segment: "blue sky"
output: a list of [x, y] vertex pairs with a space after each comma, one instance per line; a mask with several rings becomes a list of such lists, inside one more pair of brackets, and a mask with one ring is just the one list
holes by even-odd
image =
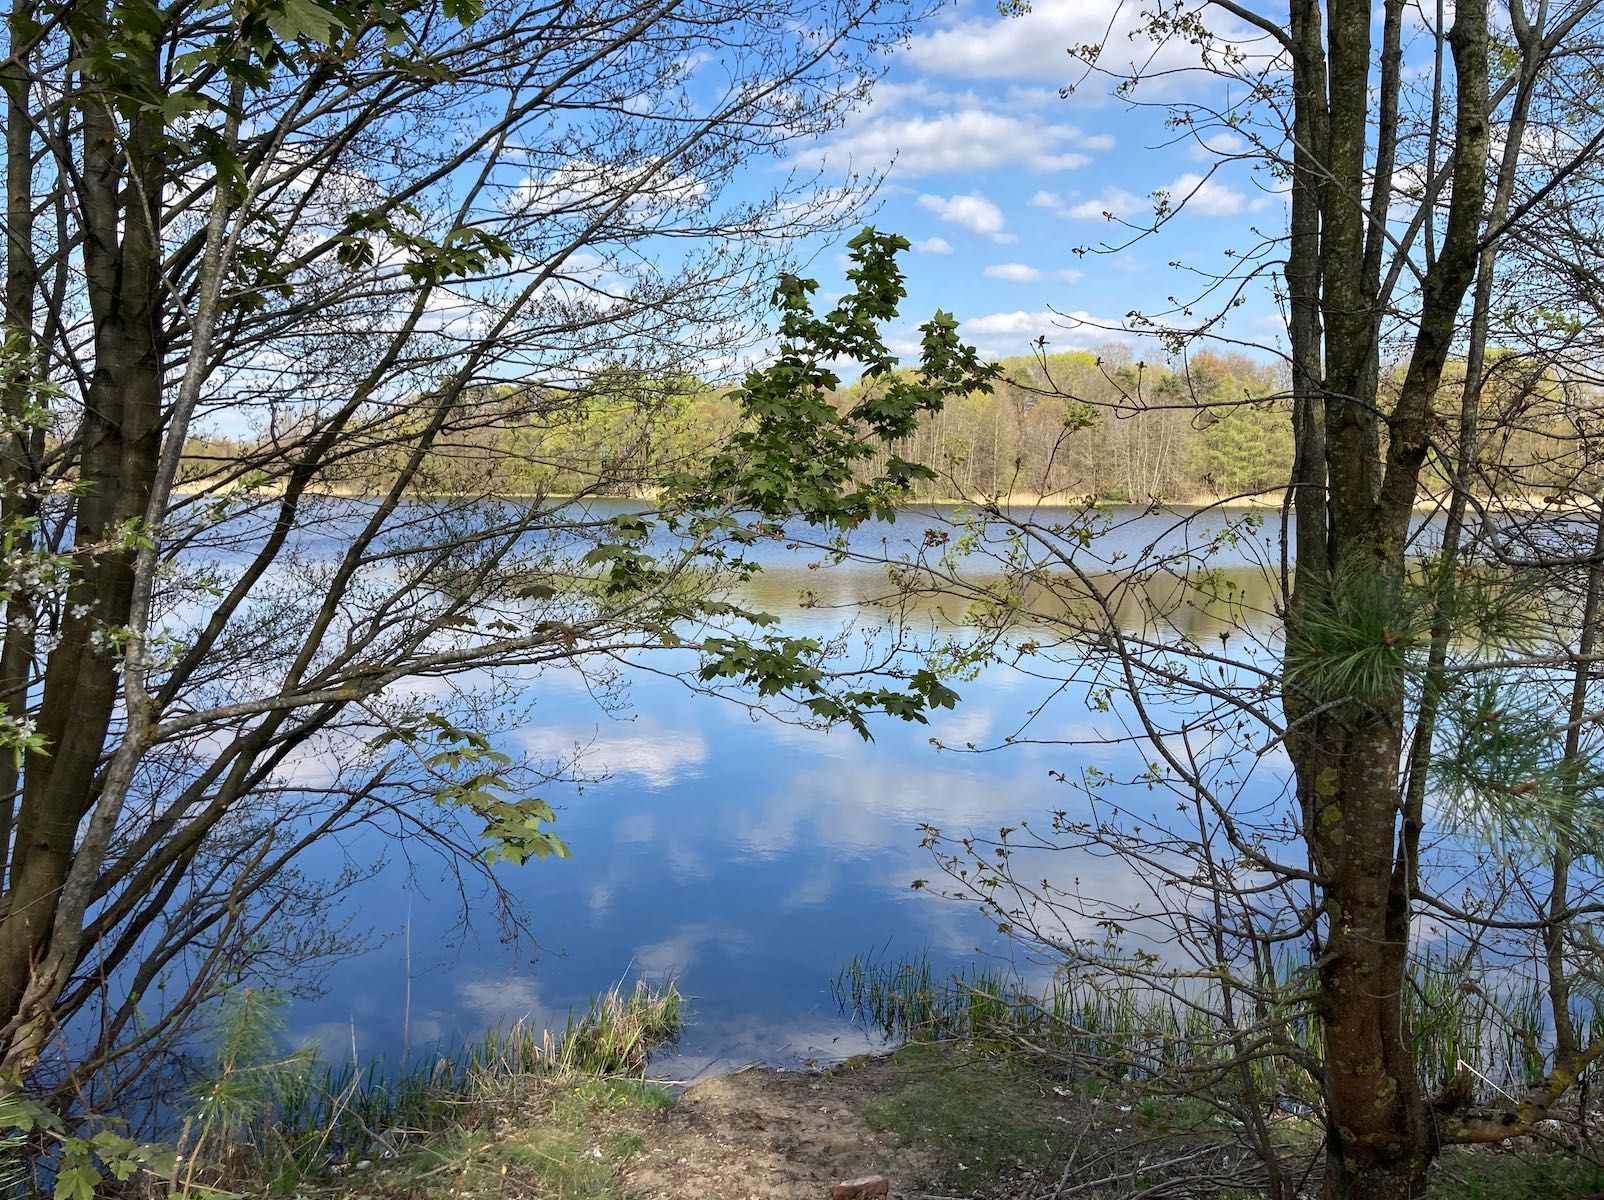
[[[1137, 31], [1138, 7], [1113, 0], [1036, 0], [1023, 16], [1003, 17], [989, 0], [959, 0], [922, 27], [863, 109], [839, 133], [803, 154], [803, 162], [866, 172], [889, 167], [872, 223], [910, 238], [908, 323], [894, 342], [906, 354], [917, 345], [911, 330], [936, 307], [956, 313], [967, 337], [989, 355], [1025, 354], [1036, 337], [1046, 336], [1051, 350], [1087, 347], [1119, 339], [1090, 325], [1123, 325], [1130, 310], [1171, 310], [1168, 298], [1189, 299], [1203, 286], [1195, 271], [1220, 271], [1239, 255], [1285, 228], [1284, 196], [1270, 189], [1267, 174], [1229, 156], [1248, 147], [1242, 137], [1222, 131], [1202, 137], [1167, 127], [1159, 102], [1223, 86], [1184, 69], [1199, 62], [1192, 47], [1154, 47]], [[1108, 78], [1087, 78], [1067, 48], [1093, 42], [1105, 45], [1104, 64], [1122, 67], [1145, 60], [1160, 76], [1137, 91], [1140, 105], [1112, 96]], [[1254, 289], [1234, 312], [1227, 331], [1247, 341], [1277, 345], [1283, 326], [1267, 290]], [[1163, 231], [1123, 249], [1077, 256], [1074, 247], [1117, 247], [1133, 234], [1104, 215], [1151, 221], [1154, 190], [1188, 202]], [[826, 291], [839, 286], [839, 251], [823, 253], [810, 267]], [[1140, 354], [1152, 357], [1153, 345], [1133, 343]], [[1081, 80], [1066, 99], [1059, 90]]]

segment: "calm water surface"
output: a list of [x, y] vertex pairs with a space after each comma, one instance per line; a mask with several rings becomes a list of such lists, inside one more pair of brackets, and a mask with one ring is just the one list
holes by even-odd
[[[1020, 951], [968, 907], [909, 887], [935, 872], [919, 828], [929, 822], [954, 835], [1043, 815], [1068, 801], [1048, 771], [1080, 768], [1100, 754], [1111, 770], [1140, 762], [1134, 750], [1023, 745], [980, 755], [938, 750], [930, 739], [984, 745], [1012, 732], [1045, 697], [1047, 685], [996, 667], [960, 687], [962, 703], [925, 726], [879, 721], [870, 745], [848, 730], [825, 733], [752, 717], [744, 707], [692, 694], [681, 685], [644, 672], [629, 680], [627, 711], [603, 712], [578, 677], [548, 674], [531, 683], [532, 720], [514, 735], [520, 750], [558, 754], [583, 745], [586, 769], [608, 776], [587, 786], [546, 789], [574, 857], [498, 869], [499, 882], [524, 906], [538, 944], [504, 944], [488, 917], [463, 930], [458, 886], [427, 856], [408, 861], [390, 846], [385, 867], [346, 896], [358, 923], [383, 940], [374, 950], [335, 966], [321, 999], [295, 1001], [288, 1014], [293, 1038], [318, 1038], [326, 1057], [397, 1060], [517, 1019], [560, 1023], [566, 1011], [618, 980], [673, 978], [691, 999], [690, 1024], [676, 1053], [658, 1065], [665, 1077], [684, 1079], [757, 1061], [786, 1064], [855, 1054], [873, 1041], [839, 1014], [830, 994], [830, 980], [852, 955], [927, 952], [938, 967], [969, 962], [979, 953], [1014, 958]], [[810, 572], [799, 552], [778, 543], [762, 552], [770, 567], [754, 586], [759, 601], [791, 632], [822, 633], [838, 626], [844, 614], [799, 606], [803, 587], [838, 597], [875, 591], [885, 573], [863, 565]], [[1032, 728], [1040, 738], [1083, 736], [1093, 720], [1077, 695], [1065, 695]], [[864, 546], [921, 538], [928, 515], [912, 511], [893, 527], [869, 526], [853, 535]], [[1105, 889], [1125, 886], [1112, 863], [1084, 862], [1059, 866]], [[313, 870], [373, 856], [382, 844], [357, 841], [329, 849]], [[1174, 521], [1151, 517], [1116, 534], [1134, 550]], [[1235, 552], [1245, 561], [1274, 553], [1268, 536]]]

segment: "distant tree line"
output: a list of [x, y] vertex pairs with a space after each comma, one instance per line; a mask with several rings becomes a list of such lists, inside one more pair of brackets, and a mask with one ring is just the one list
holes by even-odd
[[[1185, 500], [1264, 491], [1285, 485], [1292, 457], [1290, 416], [1278, 367], [1239, 355], [1200, 355], [1181, 367], [1138, 363], [1122, 345], [1004, 359], [1002, 381], [989, 393], [973, 393], [922, 419], [915, 434], [857, 467], [865, 479], [873, 478], [892, 454], [937, 467], [966, 494], [1093, 496], [1114, 501]], [[487, 387], [463, 403], [460, 421], [439, 436], [413, 486], [419, 492], [541, 495], [594, 494], [601, 480], [613, 495], [648, 495], [666, 474], [696, 460], [727, 439], [739, 420], [737, 403], [727, 390], [687, 376], [659, 377], [623, 367], [587, 380], [582, 391], [542, 384]], [[357, 492], [379, 490], [395, 477], [409, 444], [400, 425], [419, 419], [402, 408], [393, 419], [398, 429], [349, 455], [335, 488]], [[232, 467], [295, 435], [293, 418], [284, 427], [245, 439], [211, 436], [190, 439], [187, 475], [196, 480], [226, 461]], [[946, 484], [925, 483], [916, 488], [920, 499], [938, 499]], [[861, 394], [856, 386], [836, 394], [843, 409]]]
[[[1291, 477], [1293, 449], [1290, 395], [1283, 365], [1238, 354], [1201, 353], [1171, 365], [1139, 361], [1123, 346], [1001, 359], [1002, 377], [990, 393], [971, 393], [920, 419], [916, 432], [856, 467], [863, 480], [875, 478], [893, 454], [937, 469], [940, 479], [915, 486], [917, 500], [986, 496], [1094, 498], [1116, 502], [1196, 502], [1279, 493]], [[741, 418], [731, 391], [697, 378], [620, 366], [586, 379], [582, 388], [539, 383], [485, 386], [463, 399], [410, 485], [414, 494], [578, 495], [650, 496], [667, 474], [698, 462], [727, 441]], [[1494, 456], [1534, 497], [1559, 487], [1552, 465], [1575, 412], [1602, 412], [1591, 384], [1567, 383], [1534, 368], [1526, 356], [1493, 354], [1486, 400], [1499, 419]], [[343, 493], [371, 493], [389, 486], [406, 460], [415, 413], [401, 405], [389, 422], [379, 422], [368, 447], [353, 447], [325, 485]], [[252, 438], [191, 437], [185, 473], [194, 482], [226, 464], [231, 472], [255, 457], [270, 461], [282, 443], [298, 436], [295, 419]], [[1389, 370], [1381, 381], [1381, 404], [1391, 405], [1399, 374]], [[834, 394], [843, 411], [861, 397], [861, 384]], [[1450, 362], [1442, 387], [1460, 387], [1464, 366]], [[1427, 465], [1426, 480], [1443, 491], [1448, 482], [1435, 465]]]
[[899, 448], [906, 457], [939, 467], [963, 495], [1070, 496], [1143, 503], [1155, 498], [1182, 501], [1258, 492], [1284, 487], [1293, 460], [1290, 413], [1278, 367], [1240, 355], [1200, 355], [1183, 364], [1159, 365], [1133, 360], [1126, 347], [1115, 345], [1095, 351], [1077, 351], [1004, 359], [1002, 380], [990, 394], [965, 396], [925, 421], [911, 446]]

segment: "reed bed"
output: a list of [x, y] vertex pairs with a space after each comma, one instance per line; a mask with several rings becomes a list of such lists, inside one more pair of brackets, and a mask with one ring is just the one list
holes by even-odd
[[[1248, 1058], [1259, 1091], [1290, 1102], [1314, 1100], [1314, 1084], [1294, 1062], [1295, 1054], [1317, 1062], [1322, 1055], [1320, 1033], [1308, 1005], [1312, 984], [1308, 963], [1287, 955], [1227, 991], [1218, 979], [1102, 971], [1058, 975], [1044, 987], [1028, 987], [1017, 975], [986, 965], [971, 965], [953, 974], [937, 974], [926, 954], [888, 960], [856, 956], [837, 974], [832, 991], [843, 1013], [897, 1041], [949, 1041], [1029, 1045], [1093, 1073], [1151, 1082], [1206, 1078]], [[1426, 954], [1414, 963], [1405, 1007], [1423, 1087], [1435, 1091], [1464, 1074], [1482, 1095], [1519, 1089], [1542, 1078], [1553, 1043], [1545, 991], [1537, 979], [1472, 980], [1462, 963], [1440, 954]], [[1604, 1012], [1580, 1006], [1572, 1015], [1584, 1039], [1604, 1035]]]

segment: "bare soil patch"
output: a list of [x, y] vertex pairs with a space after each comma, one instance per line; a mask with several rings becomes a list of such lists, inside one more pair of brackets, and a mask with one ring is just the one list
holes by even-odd
[[962, 1196], [1033, 1196], [1045, 1170], [1082, 1142], [1091, 1113], [1086, 1102], [1041, 1073], [999, 1056], [976, 1055], [936, 1046], [910, 1046], [891, 1056], [866, 1058], [819, 1073], [756, 1068], [701, 1082], [674, 1101], [661, 1088], [622, 1079], [537, 1080], [502, 1101], [493, 1114], [431, 1140], [389, 1162], [361, 1163], [329, 1186], [300, 1188], [299, 1195], [358, 1200], [668, 1200], [827, 1200], [835, 1183], [880, 1174], [890, 1182], [890, 1200]]
[[689, 1200], [715, 1196], [731, 1200], [821, 1200], [835, 1182], [878, 1173], [890, 1179], [892, 1197], [916, 1195], [933, 1187], [951, 1170], [951, 1155], [942, 1147], [872, 1127], [861, 1114], [864, 1105], [895, 1084], [903, 1070], [887, 1058], [828, 1074], [756, 1069], [708, 1080], [688, 1091], [674, 1107], [631, 1116], [646, 1144], [624, 1163], [620, 1178], [626, 1190], [654, 1200]]

